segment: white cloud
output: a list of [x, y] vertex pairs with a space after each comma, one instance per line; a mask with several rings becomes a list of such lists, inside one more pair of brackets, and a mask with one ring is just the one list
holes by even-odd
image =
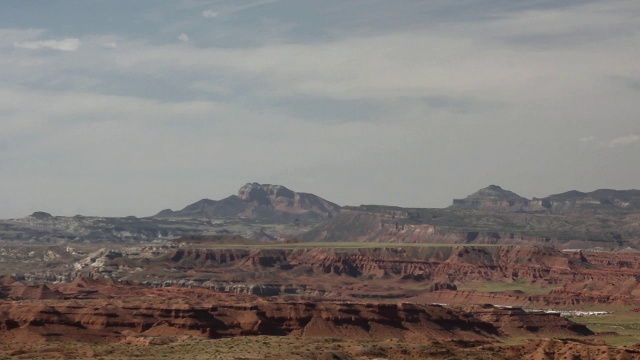
[[273, 4], [278, 2], [282, 0], [259, 0], [251, 2], [245, 3], [238, 1], [230, 1], [226, 4], [223, 2], [218, 5], [219, 11], [208, 10], [204, 10], [202, 13], [205, 18], [213, 18], [217, 17], [221, 14], [227, 15], [230, 14], [235, 13], [254, 8], [272, 4]]
[[[171, 70], [178, 71], [222, 71], [250, 79], [259, 78], [270, 87], [269, 93], [275, 95], [301, 94], [345, 100], [358, 99], [395, 99], [399, 97], [417, 98], [443, 95], [452, 97], [485, 99], [498, 102], [528, 103], [532, 106], [561, 105], [559, 99], [574, 101], [575, 109], [591, 112], [596, 106], [583, 106], [585, 96], [592, 96], [597, 91], [612, 94], [611, 89], [602, 89], [602, 79], [607, 76], [637, 72], [638, 47], [630, 46], [640, 40], [640, 26], [603, 5], [589, 5], [551, 11], [526, 12], [485, 21], [471, 22], [426, 30], [415, 29], [367, 36], [361, 33], [331, 40], [306, 43], [277, 41], [255, 48], [184, 48], [177, 45], [133, 47], [119, 54], [115, 62], [135, 71], [150, 72]], [[573, 33], [600, 34], [597, 43], [579, 42], [559, 45], [553, 41], [547, 44], [546, 39]], [[506, 38], [505, 33], [525, 39], [540, 35], [541, 39], [530, 42]], [[603, 23], [612, 24], [609, 32], [601, 32]], [[623, 37], [616, 32], [626, 30]], [[542, 50], [537, 46], [540, 41]]]
[[20, 42], [34, 39], [40, 37], [44, 33], [44, 29], [21, 29], [10, 28], [6, 29], [0, 29], [0, 45], [7, 45], [11, 46], [17, 42]]
[[[191, 189], [175, 198], [195, 200], [203, 196], [216, 198], [211, 189], [235, 190], [236, 183], [261, 179], [277, 173], [279, 181], [296, 189], [314, 192], [312, 187], [297, 186], [291, 179], [311, 178], [326, 187], [322, 195], [341, 202], [371, 201], [431, 206], [432, 194], [409, 191], [438, 188], [445, 197], [471, 173], [483, 185], [497, 181], [508, 187], [510, 181], [541, 196], [552, 191], [538, 190], [543, 185], [557, 192], [571, 188], [624, 187], [639, 175], [634, 156], [636, 135], [615, 138], [638, 125], [637, 91], [607, 79], [638, 74], [640, 24], [629, 16], [579, 6], [544, 12], [509, 13], [483, 21], [453, 22], [424, 30], [420, 25], [369, 32], [334, 27], [332, 35], [310, 41], [267, 34], [262, 46], [233, 47], [234, 43], [206, 48], [199, 38], [232, 34], [226, 23], [204, 28], [177, 26], [163, 32], [173, 44], [163, 45], [146, 35], [82, 37], [82, 48], [70, 59], [62, 53], [45, 56], [33, 51], [0, 51], [0, 75], [6, 88], [0, 92], [0, 135], [14, 140], [6, 156], [0, 182], [23, 186], [22, 179], [51, 179], [60, 174], [58, 192], [45, 187], [33, 199], [52, 193], [60, 194], [59, 204], [69, 193], [65, 184], [98, 183], [108, 191], [85, 191], [83, 195], [119, 193], [135, 196], [136, 190], [165, 177], [167, 188]], [[332, 102], [358, 110], [372, 103], [383, 105], [369, 119], [349, 122], [349, 114], [327, 111], [315, 101], [331, 106]], [[4, 39], [0, 30], [0, 47], [39, 41], [46, 36], [36, 32], [20, 32]], [[405, 196], [389, 190], [399, 187], [379, 175], [382, 168], [389, 173], [411, 173]], [[104, 86], [70, 86], [72, 74], [104, 82]], [[122, 203], [105, 195], [93, 195], [92, 203], [109, 203], [115, 214]], [[146, 215], [168, 206], [158, 200], [137, 214]], [[473, 105], [471, 111], [458, 113], [447, 109], [465, 101]], [[535, 175], [551, 167], [560, 175], [542, 181]], [[174, 41], [187, 41], [198, 28], [198, 48]], [[566, 147], [566, 139], [572, 139], [595, 146]], [[202, 179], [199, 186], [184, 186], [183, 179]], [[18, 214], [36, 210], [25, 205], [10, 210]], [[504, 133], [498, 146], [485, 140]], [[495, 159], [495, 167], [479, 166], [488, 158]], [[17, 195], [5, 212], [23, 202]], [[111, 42], [119, 51], [100, 50]], [[621, 146], [615, 151], [597, 152], [608, 146]], [[215, 99], [219, 101], [180, 101], [175, 99]], [[371, 194], [389, 194], [386, 199], [370, 198]], [[300, 112], [290, 111], [294, 102], [300, 102]], [[225, 19], [230, 10], [215, 8]], [[10, 173], [22, 178], [3, 181]], [[371, 180], [371, 186], [363, 187], [357, 183]], [[349, 193], [361, 187], [361, 197]], [[596, 155], [620, 157], [610, 161]], [[155, 92], [154, 84], [168, 84]], [[335, 178], [347, 179], [345, 184], [335, 182]], [[257, 155], [248, 148], [263, 149]]]
[[117, 48], [117, 43], [115, 42], [106, 42], [102, 44], [102, 47], [106, 49], [113, 49]]
[[640, 136], [638, 135], [627, 135], [629, 136], [624, 136], [616, 138], [610, 141], [609, 144], [610, 147], [616, 147], [628, 145], [638, 142], [640, 142]]
[[[28, 91], [24, 89], [0, 87], [0, 112], [7, 115], [0, 124], [0, 135], [23, 137], [30, 139], [8, 148], [5, 160], [1, 161], [8, 169], [0, 173], [0, 182], [26, 189], [26, 183], [51, 181], [50, 186], [29, 194], [31, 201], [20, 203], [25, 194], [7, 195], [5, 203], [12, 205], [3, 216], [20, 216], [41, 209], [73, 216], [79, 210], [60, 210], [65, 201], [52, 200], [45, 193], [69, 194], [69, 178], [80, 188], [88, 185], [91, 189], [79, 190], [75, 203], [84, 203], [87, 208], [92, 208], [92, 204], [108, 204], [99, 197], [109, 194], [135, 194], [141, 185], [120, 187], [126, 183], [113, 179], [124, 178], [145, 181], [157, 178], [175, 179], [176, 174], [199, 174], [195, 178], [210, 179], [180, 194], [174, 206], [183, 206], [186, 201], [208, 196], [218, 199], [245, 182], [264, 176], [313, 164], [324, 164], [327, 158], [347, 161], [367, 151], [369, 139], [382, 139], [376, 142], [377, 148], [385, 148], [402, 136], [406, 129], [392, 124], [363, 128], [359, 124], [329, 125], [308, 122], [269, 111], [257, 111], [234, 105], [205, 101], [163, 102], [132, 97], [73, 92], [59, 93]], [[170, 206], [162, 196], [134, 210], [136, 215], [148, 215]], [[222, 194], [212, 194], [209, 180], [229, 181], [229, 187], [221, 187]], [[114, 200], [110, 214], [123, 211], [123, 203]], [[91, 184], [96, 182], [107, 189], [98, 196]], [[274, 168], [272, 160], [281, 158], [287, 161]], [[261, 152], [247, 151], [248, 143]], [[300, 134], [319, 134], [311, 138]], [[109, 215], [100, 210], [99, 215]]]
[[206, 10], [202, 12], [202, 15], [206, 18], [216, 18], [218, 15], [218, 13], [211, 10]]
[[75, 51], [79, 48], [80, 44], [80, 40], [76, 38], [68, 38], [61, 40], [50, 40], [30, 41], [18, 42], [14, 43], [15, 47], [34, 50], [39, 49], [47, 48], [62, 51]]
[[[637, 67], [635, 60], [639, 54], [632, 46], [593, 54], [588, 51], [529, 52], [520, 51], [479, 40], [475, 41], [464, 34], [442, 34], [413, 32], [369, 37], [352, 37], [330, 42], [306, 44], [272, 44], [250, 49], [193, 48], [186, 50], [180, 47], [164, 46], [152, 46], [131, 49], [118, 55], [117, 63], [143, 72], [160, 71], [167, 67], [188, 70], [232, 70], [235, 74], [249, 78], [261, 77], [279, 94], [303, 94], [342, 99], [391, 99], [401, 97], [422, 97], [446, 94], [450, 96], [525, 99], [531, 97], [554, 101], [567, 96], [562, 94], [577, 94], [602, 83], [600, 75], [614, 71], [634, 71]], [[610, 63], [620, 64], [613, 71]], [[472, 32], [483, 33], [481, 29], [476, 29]]]

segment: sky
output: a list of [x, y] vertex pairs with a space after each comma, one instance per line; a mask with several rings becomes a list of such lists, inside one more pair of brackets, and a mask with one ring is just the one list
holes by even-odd
[[55, 215], [150, 216], [165, 208], [179, 209], [202, 198], [220, 199], [236, 193], [247, 182], [281, 184], [293, 190], [313, 193], [341, 205], [380, 204], [419, 207], [442, 207], [492, 183], [530, 198], [572, 190], [591, 191], [599, 188], [640, 189], [640, 3], [636, 0], [583, 1], [527, 0], [348, 0], [160, 0], [156, 1], [36, 0], [0, 2], [0, 218], [19, 218], [43, 210]]

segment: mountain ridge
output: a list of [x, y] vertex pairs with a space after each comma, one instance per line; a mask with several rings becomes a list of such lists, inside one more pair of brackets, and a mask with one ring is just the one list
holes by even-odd
[[477, 210], [508, 210], [521, 209], [529, 204], [529, 200], [511, 191], [502, 188], [496, 185], [490, 185], [487, 187], [479, 190], [463, 199], [454, 199], [451, 207], [458, 207]]
[[589, 192], [584, 192], [576, 190], [571, 190], [561, 193], [549, 195], [545, 197], [528, 199], [496, 185], [492, 185], [479, 190], [463, 199], [454, 199], [452, 203], [448, 208], [454, 209], [523, 212], [547, 212], [551, 213], [590, 212], [597, 213], [613, 211], [640, 211], [640, 190], [632, 189], [627, 190], [599, 189]]
[[202, 199], [176, 211], [167, 209], [148, 217], [65, 217], [37, 211], [26, 218], [0, 221], [0, 240], [34, 243], [128, 242], [161, 241], [181, 236], [212, 235], [240, 235], [256, 241], [287, 241], [293, 239], [312, 241], [334, 241], [454, 243], [482, 243], [499, 244], [537, 242], [573, 247], [613, 246], [617, 248], [640, 245], [640, 190], [623, 190], [601, 189], [590, 192], [570, 191], [545, 197], [528, 199], [497, 185], [492, 185], [479, 190], [463, 199], [455, 199], [452, 206], [445, 208], [415, 208], [379, 205], [340, 206], [313, 194], [293, 191], [280, 185], [254, 183], [246, 183], [236, 194], [219, 200]]
[[168, 208], [151, 217], [158, 218], [205, 218], [205, 219], [238, 217], [252, 219], [273, 219], [292, 220], [313, 219], [318, 220], [330, 218], [339, 213], [340, 206], [311, 193], [295, 192], [281, 185], [263, 184], [255, 182], [246, 184], [238, 190], [238, 194], [219, 200], [202, 199], [180, 210], [174, 211]]

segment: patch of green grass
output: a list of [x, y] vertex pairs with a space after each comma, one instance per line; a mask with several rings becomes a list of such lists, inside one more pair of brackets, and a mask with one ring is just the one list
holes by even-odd
[[528, 335], [526, 336], [510, 336], [506, 339], [502, 339], [500, 342], [505, 345], [522, 345], [527, 343], [531, 341], [532, 340], [532, 336]]
[[[640, 343], [640, 313], [634, 312], [627, 308], [618, 308], [612, 309], [609, 307], [615, 313], [596, 316], [570, 317], [569, 319], [577, 323], [583, 324], [596, 333], [605, 333], [595, 337], [615, 346], [622, 346]], [[620, 336], [615, 335], [609, 333], [616, 333]]]
[[524, 280], [517, 280], [519, 281], [511, 282], [493, 281], [468, 283], [458, 287], [461, 290], [474, 290], [484, 292], [495, 292], [514, 291], [518, 290], [530, 295], [545, 295], [555, 288], [553, 287], [543, 287], [535, 284], [529, 283]]

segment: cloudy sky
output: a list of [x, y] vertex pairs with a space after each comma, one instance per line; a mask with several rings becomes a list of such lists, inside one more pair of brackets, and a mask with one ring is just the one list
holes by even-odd
[[202, 198], [220, 199], [234, 193], [246, 182], [278, 183], [298, 191], [311, 192], [343, 205], [370, 203], [438, 208], [491, 183], [531, 198], [574, 189], [589, 191], [599, 188], [640, 189], [640, 3], [636, 0], [583, 1], [529, 0], [356, 0], [86, 1], [2, 1], [0, 13], [0, 218], [23, 217], [38, 209], [60, 215], [148, 216], [164, 208], [177, 209]]

